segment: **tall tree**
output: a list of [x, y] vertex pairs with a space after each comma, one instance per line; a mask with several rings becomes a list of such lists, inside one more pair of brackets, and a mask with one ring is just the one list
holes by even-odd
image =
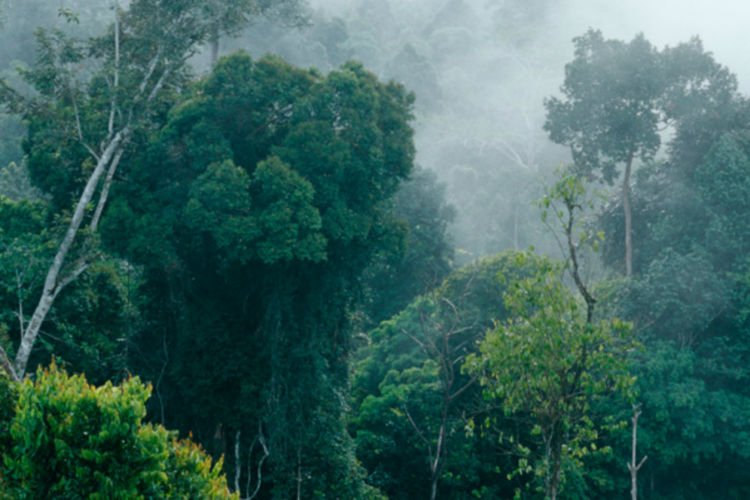
[[651, 160], [661, 145], [660, 132], [671, 125], [677, 130], [677, 140], [686, 140], [694, 131], [683, 125], [691, 123], [691, 118], [708, 109], [715, 113], [733, 99], [736, 91], [736, 81], [728, 71], [714, 61], [710, 53], [705, 52], [698, 39], [659, 52], [640, 34], [629, 42], [605, 39], [601, 32], [590, 29], [585, 35], [574, 39], [575, 57], [565, 68], [565, 80], [561, 88], [563, 98], [552, 97], [545, 101], [547, 120], [544, 126], [553, 141], [570, 147], [575, 165], [585, 175], [611, 183], [619, 176], [619, 166], [622, 170], [621, 196], [624, 219], [624, 263], [626, 276], [633, 275], [633, 214], [631, 200], [631, 177], [634, 160]]
[[[590, 207], [584, 182], [578, 175], [564, 174], [542, 201], [544, 219], [551, 212], [560, 224], [564, 240], [562, 249], [566, 257], [562, 265], [545, 261], [531, 277], [513, 282], [502, 298], [510, 313], [508, 320], [489, 331], [480, 345], [480, 353], [468, 356], [466, 370], [479, 376], [487, 397], [499, 400], [506, 414], [519, 414], [528, 420], [532, 436], [540, 435], [542, 443], [542, 454], [537, 456], [529, 444], [519, 443], [521, 458], [517, 470], [522, 473], [532, 470], [542, 479], [545, 498], [556, 499], [563, 483], [563, 466], [566, 461], [578, 462], [596, 449], [602, 423], [595, 423], [591, 413], [592, 404], [614, 392], [627, 393], [634, 382], [628, 372], [625, 355], [633, 347], [630, 325], [617, 319], [598, 319], [594, 315], [596, 301], [582, 277], [582, 244], [596, 242], [581, 223], [581, 212]], [[569, 271], [581, 299], [569, 291], [561, 278], [564, 271]], [[522, 265], [528, 256], [520, 253], [517, 258]]]
[[605, 40], [601, 32], [589, 30], [585, 35], [574, 39], [575, 57], [565, 68], [565, 81], [561, 89], [565, 100], [554, 97], [546, 100], [547, 120], [544, 126], [553, 141], [570, 146], [575, 164], [583, 173], [593, 176], [597, 175], [610, 184], [617, 175], [618, 164], [623, 166], [621, 191], [625, 221], [624, 239], [626, 276], [632, 276], [632, 213], [630, 203], [630, 187], [633, 162], [637, 157], [644, 160], [653, 157], [660, 145], [658, 129], [660, 118], [657, 102], [664, 89], [657, 51], [641, 34], [628, 43], [615, 40]]
[[412, 97], [396, 84], [383, 84], [358, 64], [349, 64], [326, 75], [293, 67], [272, 56], [254, 62], [244, 53], [224, 58], [170, 114], [167, 126], [138, 154], [129, 183], [118, 186], [118, 198], [102, 228], [107, 245], [145, 268], [144, 292], [151, 303], [145, 313], [149, 326], [138, 334], [139, 355], [132, 360], [138, 369], [161, 381], [157, 391], [163, 404], [155, 410], [174, 426], [193, 433], [214, 452], [227, 456], [226, 466], [245, 494], [249, 468], [254, 471], [264, 455], [258, 443], [262, 437], [268, 449], [259, 495], [283, 498], [314, 495], [363, 497], [366, 489], [343, 424], [352, 331], [351, 317], [361, 293], [362, 275], [377, 254], [400, 247], [402, 233], [389, 214], [390, 199], [412, 170], [413, 150], [410, 122]]
[[87, 225], [86, 234], [97, 234], [103, 212], [107, 205], [112, 184], [129, 143], [149, 128], [158, 114], [158, 103], [168, 89], [178, 88], [185, 77], [186, 61], [209, 35], [214, 19], [206, 17], [203, 2], [188, 0], [178, 2], [135, 0], [123, 11], [115, 2], [115, 21], [105, 35], [82, 41], [67, 36], [60, 31], [40, 32], [38, 57], [34, 66], [25, 73], [25, 78], [38, 92], [28, 100], [4, 86], [4, 99], [12, 110], [23, 113], [29, 124], [29, 137], [26, 144], [32, 181], [52, 195], [55, 209], [65, 212], [72, 202], [74, 207], [69, 214], [69, 222], [47, 272], [40, 298], [17, 349], [12, 377], [23, 377], [41, 326], [60, 292], [84, 272], [96, 257], [96, 253], [82, 251], [72, 263], [70, 258], [83, 227]]

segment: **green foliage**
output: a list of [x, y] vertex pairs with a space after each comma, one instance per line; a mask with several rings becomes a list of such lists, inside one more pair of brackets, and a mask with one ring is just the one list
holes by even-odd
[[168, 441], [169, 453], [166, 464], [166, 470], [169, 486], [167, 490], [166, 498], [204, 498], [219, 499], [223, 498], [232, 499], [238, 498], [238, 494], [229, 494], [226, 484], [226, 479], [222, 471], [222, 461], [214, 462], [208, 454], [199, 446], [190, 440], [179, 440], [171, 436]]
[[[580, 466], [587, 455], [597, 452], [599, 434], [602, 424], [592, 421], [591, 404], [613, 392], [628, 393], [634, 381], [627, 369], [625, 354], [633, 347], [628, 324], [615, 319], [588, 323], [585, 308], [560, 280], [560, 267], [545, 261], [535, 275], [512, 283], [503, 298], [510, 318], [490, 331], [480, 345], [480, 352], [467, 357], [466, 370], [479, 375], [486, 397], [498, 400], [507, 416], [516, 415], [522, 417], [532, 436], [542, 440], [543, 452], [534, 452], [534, 443], [517, 442], [519, 459], [515, 473], [524, 474], [534, 470], [550, 493], [550, 482], [560, 474], [563, 462], [570, 461]], [[519, 265], [523, 265], [527, 255], [518, 254]]]
[[[742, 313], [747, 261], [744, 255], [749, 239], [743, 220], [749, 209], [747, 175], [749, 164], [747, 151], [748, 103], [736, 95], [735, 77], [712, 60], [697, 40], [662, 51], [664, 71], [670, 74], [661, 107], [674, 123], [676, 132], [664, 161], [648, 163], [637, 174], [633, 188], [634, 233], [640, 238], [634, 256], [640, 275], [630, 281], [609, 281], [603, 303], [609, 313], [633, 321], [636, 334], [645, 348], [631, 359], [643, 412], [639, 425], [639, 452], [650, 457], [639, 475], [639, 483], [650, 485], [648, 494], [658, 498], [681, 498], [693, 496], [741, 498], [747, 495], [747, 481], [742, 478], [748, 461], [744, 439], [750, 426], [747, 414], [746, 366], [748, 349]], [[619, 260], [622, 250], [610, 242], [617, 239], [622, 222], [619, 202], [605, 207], [598, 224], [611, 236], [604, 244], [604, 261], [611, 266]], [[629, 436], [624, 432], [613, 435], [612, 442], [619, 455], [630, 452]], [[611, 476], [618, 466], [615, 462], [603, 469]], [[703, 74], [702, 85], [685, 83]]]
[[430, 463], [435, 457], [441, 424], [445, 427], [444, 464], [439, 470], [438, 495], [453, 498], [486, 498], [510, 496], [517, 482], [507, 480], [497, 469], [512, 466], [498, 447], [498, 433], [507, 430], [503, 421], [498, 427], [467, 434], [468, 415], [488, 416], [492, 409], [482, 400], [481, 389], [471, 377], [460, 373], [460, 365], [468, 354], [476, 351], [477, 343], [494, 321], [507, 318], [502, 297], [508, 283], [535, 273], [542, 260], [532, 255], [522, 262], [510, 252], [484, 259], [451, 273], [437, 289], [413, 300], [401, 313], [382, 323], [370, 334], [372, 343], [359, 351], [353, 383], [353, 415], [350, 426], [357, 445], [357, 455], [369, 471], [368, 482], [380, 488], [392, 498], [427, 497], [430, 493]]
[[13, 343], [20, 335], [19, 308], [37, 292], [43, 278], [44, 267], [51, 252], [49, 241], [49, 231], [45, 226], [47, 222], [47, 208], [43, 202], [26, 200], [14, 201], [4, 196], [0, 196], [0, 302], [4, 306], [0, 310], [0, 336], [6, 350], [12, 350]]
[[[113, 259], [100, 259], [63, 295], [45, 325], [40, 344], [33, 357], [33, 363], [46, 364], [54, 353], [62, 364], [79, 371], [85, 371], [94, 383], [101, 383], [109, 379], [118, 379], [125, 375], [129, 337], [138, 321], [137, 306], [138, 299], [133, 295], [139, 280], [139, 272], [126, 262]], [[50, 219], [49, 206], [42, 200], [13, 200], [2, 197], [0, 201], [0, 314], [0, 337], [6, 350], [12, 353], [23, 328], [28, 322], [33, 299], [38, 296], [48, 264], [55, 249], [53, 239], [59, 230], [56, 221]]]
[[[412, 97], [395, 84], [384, 84], [353, 62], [326, 76], [292, 67], [274, 56], [255, 61], [241, 53], [220, 60], [212, 73], [195, 85], [169, 113], [167, 125], [152, 136], [133, 161], [131, 181], [113, 190], [113, 205], [102, 225], [103, 239], [112, 250], [143, 267], [144, 325], [137, 333], [134, 366], [142, 374], [161, 381], [158, 411], [173, 427], [192, 432], [213, 452], [227, 456], [226, 468], [232, 476], [240, 469], [242, 494], [247, 494], [248, 469], [261, 482], [259, 494], [285, 498], [295, 493], [297, 474], [303, 474], [302, 496], [361, 497], [367, 489], [342, 422], [346, 406], [353, 312], [362, 293], [362, 275], [374, 258], [401, 246], [402, 232], [389, 213], [390, 199], [411, 171], [414, 152], [410, 121]], [[261, 461], [257, 443], [262, 436], [270, 451], [260, 479], [255, 471]], [[240, 448], [239, 462], [234, 453], [236, 439]]]
[[688, 130], [683, 125], [707, 106], [718, 107], [731, 101], [736, 91], [736, 79], [724, 68], [714, 61], [710, 53], [706, 53], [698, 39], [659, 51], [640, 34], [628, 43], [605, 39], [600, 31], [591, 30], [574, 40], [575, 50], [574, 60], [566, 65], [565, 81], [562, 88], [564, 100], [553, 97], [545, 101], [547, 117], [544, 127], [554, 142], [570, 146], [575, 165], [585, 174], [596, 177], [598, 172], [610, 184], [617, 175], [616, 165], [637, 157], [645, 161], [653, 158], [660, 146], [659, 128], [663, 122], [671, 120], [681, 130]]
[[321, 219], [318, 210], [312, 203], [314, 191], [312, 185], [274, 156], [259, 164], [251, 180], [244, 169], [236, 166], [229, 159], [221, 164], [212, 164], [193, 184], [191, 197], [186, 206], [185, 215], [189, 226], [196, 232], [208, 231], [216, 242], [218, 249], [227, 253], [230, 260], [243, 263], [251, 259], [257, 259], [269, 264], [296, 259], [301, 260], [319, 261], [325, 257], [325, 237], [320, 233]]
[[100, 387], [90, 386], [82, 375], [69, 376], [53, 364], [48, 370], [37, 370], [36, 381], [25, 380], [18, 388], [17, 402], [10, 423], [9, 446], [3, 449], [2, 477], [8, 492], [15, 498], [172, 498], [177, 497], [232, 498], [220, 473], [220, 464], [212, 466], [210, 460], [193, 444], [177, 441], [173, 435], [161, 427], [141, 423], [146, 413], [145, 404], [151, 389], [133, 378], [116, 387], [108, 383]]
[[638, 35], [629, 43], [605, 39], [600, 31], [590, 30], [584, 35], [575, 39], [575, 56], [572, 62], [566, 65], [566, 78], [562, 90], [566, 100], [551, 98], [544, 102], [548, 113], [545, 128], [554, 142], [570, 145], [575, 165], [590, 175], [599, 169], [605, 180], [611, 183], [616, 174], [615, 165], [637, 155], [645, 159], [654, 155], [660, 144], [657, 128], [660, 116], [654, 104], [661, 97], [664, 84], [660, 73], [658, 53], [642, 35]]
[[[393, 243], [386, 245], [383, 252], [374, 261], [365, 274], [365, 301], [363, 308], [366, 315], [365, 325], [375, 326], [383, 320], [390, 318], [403, 309], [416, 297], [437, 287], [453, 268], [454, 252], [448, 233], [448, 226], [454, 219], [455, 209], [445, 201], [445, 186], [438, 182], [434, 173], [425, 169], [416, 169], [410, 179], [402, 185], [394, 197], [391, 215], [402, 227], [406, 234], [405, 239], [401, 232], [393, 231]], [[398, 247], [403, 241], [403, 248]]]
[[[0, 450], [5, 450], [9, 449], [12, 443], [10, 436], [10, 428], [13, 417], [15, 413], [16, 402], [18, 397], [18, 387], [16, 383], [10, 380], [4, 372], [0, 377]], [[2, 475], [0, 473], [0, 485], [3, 484]]]

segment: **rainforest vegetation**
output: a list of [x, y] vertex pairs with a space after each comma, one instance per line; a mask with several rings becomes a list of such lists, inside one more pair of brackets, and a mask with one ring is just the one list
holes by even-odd
[[750, 496], [750, 103], [737, 78], [696, 36], [661, 47], [639, 33], [624, 39], [585, 27], [565, 43], [552, 43], [560, 6], [551, 0], [484, 2], [468, 0], [372, 1], [236, 0], [4, 1], [0, 10], [0, 498], [472, 499], [541, 498], [742, 499]]

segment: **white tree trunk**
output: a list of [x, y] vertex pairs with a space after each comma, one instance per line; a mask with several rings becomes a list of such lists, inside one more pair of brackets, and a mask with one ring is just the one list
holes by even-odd
[[83, 221], [87, 207], [91, 201], [101, 178], [115, 156], [119, 158], [119, 152], [123, 146], [124, 140], [129, 131], [125, 128], [116, 134], [110, 141], [99, 158], [96, 166], [89, 178], [83, 191], [80, 196], [67, 230], [48, 271], [44, 284], [42, 294], [23, 335], [15, 360], [15, 369], [17, 377], [23, 378], [33, 346], [43, 323], [59, 292], [85, 269], [80, 267], [73, 269], [69, 275], [61, 277], [61, 271]]
[[643, 457], [640, 462], [637, 462], [637, 437], [638, 419], [641, 414], [640, 405], [633, 405], [633, 415], [631, 419], [632, 425], [631, 462], [627, 464], [629, 470], [631, 475], [631, 500], [637, 500], [638, 493], [637, 482], [637, 475], [647, 458], [647, 456]]

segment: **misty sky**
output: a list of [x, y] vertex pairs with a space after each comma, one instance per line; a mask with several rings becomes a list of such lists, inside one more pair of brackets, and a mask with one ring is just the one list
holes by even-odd
[[[557, 42], [561, 37], [569, 41], [572, 37], [582, 33], [589, 27], [601, 29], [608, 38], [630, 39], [639, 32], [643, 32], [650, 41], [660, 48], [666, 44], [673, 45], [697, 35], [701, 37], [707, 50], [712, 51], [720, 62], [728, 66], [739, 78], [741, 88], [747, 93], [750, 89], [750, 39], [747, 24], [750, 19], [750, 1], [744, 0], [557, 0], [557, 13], [551, 23], [560, 29], [552, 38]], [[350, 0], [309, 0], [313, 8], [322, 8], [333, 15], [347, 11], [355, 3]], [[433, 5], [436, 11], [449, 0], [402, 0], [407, 4]], [[504, 0], [466, 0], [480, 10], [485, 5], [501, 4]]]
[[[417, 92], [417, 103], [425, 103], [415, 120], [417, 163], [434, 170], [447, 185], [448, 200], [460, 209], [453, 230], [457, 247], [471, 249], [474, 255], [499, 251], [508, 245], [509, 223], [498, 220], [502, 214], [514, 213], [514, 203], [528, 213], [529, 200], [537, 196], [528, 185], [544, 185], [544, 176], [562, 162], [569, 161], [566, 148], [551, 145], [542, 127], [545, 119], [544, 98], [556, 93], [564, 79], [564, 65], [573, 58], [572, 38], [584, 34], [589, 27], [601, 30], [605, 38], [629, 41], [640, 32], [659, 49], [680, 44], [697, 35], [702, 39], [704, 48], [738, 77], [741, 92], [750, 95], [750, 36], [747, 25], [750, 15], [750, 0], [534, 0], [473, 0], [389, 0], [387, 9], [378, 8], [386, 0], [309, 0], [313, 8], [323, 10], [328, 16], [352, 19], [374, 12], [373, 26], [386, 33], [392, 28], [398, 35], [380, 37], [380, 53], [394, 57], [400, 45], [388, 46], [391, 39], [411, 43], [431, 61], [441, 93], [441, 106], [432, 108], [428, 97]], [[506, 25], [499, 21], [496, 12], [514, 12], [518, 5], [534, 5], [540, 16], [529, 21], [522, 12], [518, 20], [529, 25], [516, 25], [511, 14]], [[382, 78], [390, 78], [386, 66], [370, 66]], [[370, 28], [367, 23], [352, 25], [353, 35]], [[528, 226], [538, 215], [529, 214], [523, 224]], [[524, 243], [544, 248], [540, 240]], [[510, 41], [521, 38], [523, 45], [516, 46]], [[439, 20], [437, 31], [432, 29], [435, 18]]]
[[629, 39], [642, 30], [648, 40], [661, 48], [666, 44], [672, 45], [687, 40], [694, 35], [700, 35], [707, 50], [713, 52], [719, 62], [725, 65], [738, 76], [742, 92], [750, 92], [750, 34], [747, 29], [750, 18], [750, 2], [742, 0], [565, 0], [561, 4], [568, 4], [560, 21], [566, 32], [579, 33], [589, 26], [601, 29], [608, 38]]

